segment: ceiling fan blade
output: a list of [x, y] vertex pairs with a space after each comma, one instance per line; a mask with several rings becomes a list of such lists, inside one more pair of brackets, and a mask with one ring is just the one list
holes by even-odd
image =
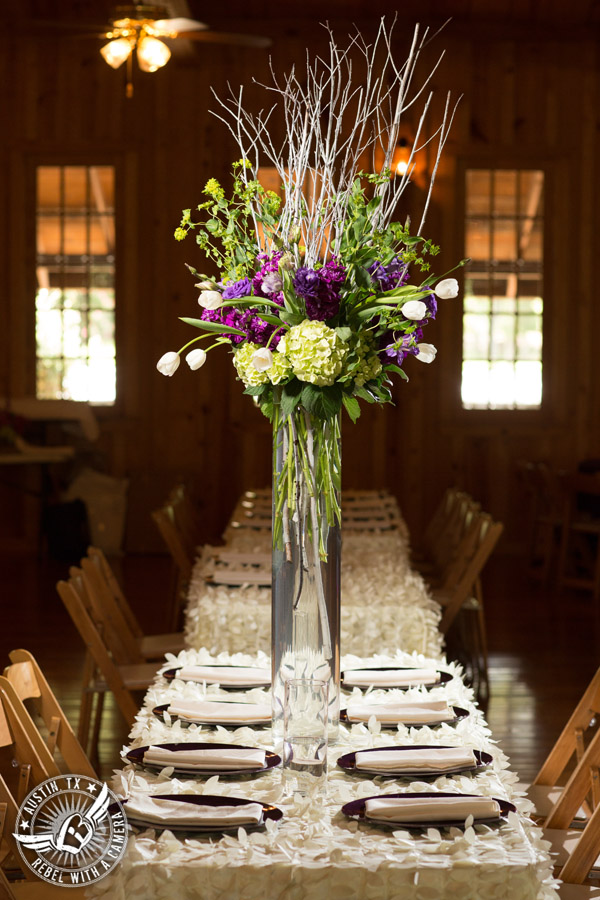
[[271, 38], [259, 35], [243, 34], [219, 32], [209, 30], [205, 31], [183, 31], [178, 33], [177, 37], [180, 38], [212, 43], [219, 43], [264, 48], [271, 46], [273, 42]]
[[195, 20], [183, 17], [173, 17], [175, 18], [156, 20], [153, 24], [153, 30], [166, 34], [176, 32], [197, 31], [201, 31], [209, 28], [206, 24]]

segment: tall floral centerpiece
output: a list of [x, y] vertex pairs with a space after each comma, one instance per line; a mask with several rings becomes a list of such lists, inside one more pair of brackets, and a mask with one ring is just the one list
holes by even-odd
[[[172, 376], [185, 349], [191, 369], [201, 368], [209, 351], [222, 344], [230, 349], [238, 378], [273, 425], [273, 723], [276, 734], [281, 733], [285, 679], [309, 676], [329, 680], [330, 730], [334, 734], [339, 720], [339, 669], [341, 478], [340, 415], [343, 409], [354, 423], [360, 414], [361, 403], [390, 403], [393, 375], [408, 381], [403, 365], [408, 357], [429, 364], [437, 354], [434, 345], [423, 340], [424, 329], [437, 315], [438, 300], [457, 296], [457, 280], [430, 274], [430, 260], [440, 249], [421, 234], [435, 172], [454, 115], [447, 98], [440, 126], [426, 136], [425, 122], [433, 96], [425, 88], [433, 73], [414, 87], [415, 67], [428, 33], [415, 29], [409, 56], [401, 66], [393, 60], [391, 32], [382, 22], [372, 45], [356, 34], [342, 50], [329, 32], [329, 56], [309, 61], [301, 79], [293, 72], [264, 86], [275, 102], [256, 116], [244, 110], [242, 90], [221, 101], [217, 115], [227, 124], [239, 144], [241, 159], [234, 163], [230, 191], [213, 178], [206, 183], [203, 203], [185, 211], [174, 236], [182, 241], [191, 231], [212, 275], [189, 269], [198, 280], [200, 316], [182, 320], [202, 331], [179, 351], [166, 353], [158, 362], [158, 371]], [[399, 199], [409, 183], [416, 153], [429, 143], [433, 165], [420, 224], [414, 232], [408, 219], [399, 220]], [[399, 178], [390, 170], [405, 110], [421, 101], [422, 109], [413, 121], [414, 140], [406, 172]], [[259, 164], [274, 166], [281, 185], [280, 194], [264, 189], [259, 180]], [[273, 140], [269, 121], [285, 123], [285, 137], [280, 145]], [[378, 149], [383, 160], [377, 172], [367, 171]]]

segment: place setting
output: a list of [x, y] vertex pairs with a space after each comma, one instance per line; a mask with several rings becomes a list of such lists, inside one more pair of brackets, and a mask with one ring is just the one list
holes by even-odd
[[122, 802], [129, 824], [136, 830], [152, 829], [157, 832], [169, 830], [175, 834], [201, 835], [206, 834], [236, 834], [241, 827], [248, 832], [264, 829], [268, 821], [279, 822], [283, 817], [283, 811], [274, 805], [239, 797], [190, 794], [149, 794], [135, 793]]
[[464, 747], [456, 747], [433, 745], [395, 745], [351, 752], [340, 756], [337, 761], [337, 766], [349, 775], [358, 776], [376, 776], [384, 778], [407, 778], [430, 779], [461, 774], [476, 774], [486, 769], [493, 761], [492, 755], [484, 751], [474, 750]]
[[443, 725], [455, 725], [461, 720], [467, 718], [469, 714], [467, 710], [460, 707], [451, 706], [444, 700], [439, 701], [418, 699], [411, 700], [398, 700], [382, 703], [359, 701], [348, 703], [347, 707], [340, 711], [340, 721], [350, 725], [357, 724], [367, 724], [374, 717], [376, 722], [386, 729], [393, 729], [400, 725], [408, 727], [419, 727], [426, 726], [434, 728]]
[[233, 727], [250, 726], [254, 728], [265, 728], [271, 725], [272, 715], [271, 702], [257, 703], [223, 700], [176, 700], [153, 707], [152, 714], [165, 723], [165, 713], [169, 718], [171, 722], [179, 721], [183, 727], [191, 725], [222, 726]]
[[166, 767], [173, 767], [173, 777], [197, 778], [201, 779], [216, 775], [220, 777], [261, 775], [281, 765], [281, 757], [273, 751], [259, 748], [227, 743], [191, 742], [187, 743], [165, 743], [139, 747], [129, 750], [124, 758], [135, 766], [159, 773]]
[[373, 688], [389, 688], [408, 689], [414, 687], [423, 687], [425, 690], [447, 684], [453, 677], [450, 673], [431, 668], [394, 667], [386, 666], [370, 666], [366, 668], [351, 668], [341, 671], [341, 687], [346, 690]]
[[256, 688], [269, 688], [271, 684], [271, 672], [270, 668], [254, 666], [240, 666], [221, 664], [209, 664], [205, 665], [185, 665], [168, 669], [161, 674], [169, 683], [176, 679], [193, 683], [218, 684], [224, 690], [248, 690]]
[[340, 810], [345, 816], [366, 825], [372, 825], [378, 828], [418, 830], [422, 831], [432, 827], [441, 828], [465, 828], [472, 824], [478, 825], [497, 826], [507, 821], [510, 812], [516, 812], [516, 807], [507, 800], [479, 795], [439, 792], [416, 792], [412, 793], [393, 793], [357, 799], [345, 804]]

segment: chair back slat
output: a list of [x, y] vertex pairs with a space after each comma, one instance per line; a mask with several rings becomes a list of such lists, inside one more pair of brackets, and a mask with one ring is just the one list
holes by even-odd
[[135, 637], [139, 638], [143, 636], [143, 631], [122, 589], [116, 576], [103, 551], [99, 548], [89, 545], [87, 555], [94, 562], [109, 588], [112, 593], [115, 602], [119, 608], [128, 625], [131, 632]]
[[143, 661], [139, 648], [136, 636], [132, 632], [128, 622], [116, 600], [110, 587], [96, 563], [88, 557], [81, 559], [82, 580], [90, 601], [96, 621], [102, 623], [102, 632], [116, 662], [120, 664], [133, 664]]
[[95, 623], [89, 613], [82, 598], [71, 582], [59, 581], [57, 585], [57, 591], [80, 635], [95, 662], [97, 668], [113, 693], [119, 709], [128, 723], [133, 721], [138, 710], [130, 691], [125, 687], [122, 677]]

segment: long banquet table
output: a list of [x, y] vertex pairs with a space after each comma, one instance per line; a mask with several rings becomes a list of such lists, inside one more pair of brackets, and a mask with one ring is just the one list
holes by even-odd
[[[115, 773], [113, 787], [125, 798], [137, 792], [234, 796], [275, 804], [284, 812], [280, 823], [268, 822], [264, 831], [248, 831], [242, 828], [235, 834], [177, 837], [170, 831], [133, 834], [121, 867], [89, 890], [92, 897], [224, 900], [312, 900], [342, 898], [346, 900], [553, 900], [557, 897], [547, 842], [528, 816], [532, 805], [516, 788], [517, 779], [501, 749], [497, 747], [458, 666], [442, 657], [440, 637], [428, 616], [422, 616], [420, 634], [414, 623], [405, 633], [405, 649], [390, 648], [385, 631], [364, 638], [389, 649], [361, 651], [358, 631], [349, 635], [357, 643], [353, 653], [342, 644], [342, 668], [385, 665], [433, 667], [450, 674], [448, 683], [427, 690], [427, 699], [443, 699], [469, 713], [453, 725], [383, 728], [373, 718], [367, 724], [340, 725], [339, 739], [329, 747], [327, 796], [301, 799], [284, 796], [280, 769], [275, 768], [257, 777], [172, 778], [172, 768], [156, 774], [128, 765]], [[190, 595], [188, 637], [200, 641], [200, 618], [209, 617], [204, 623], [211, 647], [191, 647], [166, 661], [163, 670], [179, 665], [212, 663], [269, 666], [269, 656], [256, 645], [267, 640], [266, 627], [252, 636], [253, 647], [233, 653], [222, 645], [243, 645], [249, 623], [265, 600], [253, 587], [208, 586], [205, 577], [209, 555], [199, 559]], [[385, 829], [357, 822], [342, 815], [341, 806], [350, 800], [400, 791], [473, 793], [511, 800], [517, 808], [499, 827], [476, 824], [465, 828]], [[343, 582], [343, 600], [372, 614], [384, 596], [391, 607], [395, 582], [402, 598], [395, 611], [399, 619], [410, 611], [411, 594], [402, 578], [416, 584], [414, 605], [429, 610], [432, 604], [418, 576], [409, 573], [407, 543], [373, 534], [343, 538], [347, 552]], [[484, 751], [494, 757], [491, 765], [472, 774], [443, 775], [428, 781], [349, 775], [335, 764], [348, 751], [401, 744], [462, 746]], [[174, 699], [224, 696], [219, 686], [166, 680], [160, 674], [148, 692], [129, 739], [131, 748], [167, 742], [211, 741], [274, 749], [270, 728], [185, 726], [151, 710]], [[229, 545], [239, 552], [265, 542], [256, 530], [237, 528]], [[386, 691], [386, 699], [424, 697], [424, 687], [414, 687], [406, 691]], [[269, 699], [266, 691], [257, 688], [242, 695], [251, 702]], [[368, 700], [381, 700], [385, 692], [372, 689]], [[358, 699], [362, 693], [356, 688], [344, 697]], [[378, 622], [386, 629], [387, 613]]]

